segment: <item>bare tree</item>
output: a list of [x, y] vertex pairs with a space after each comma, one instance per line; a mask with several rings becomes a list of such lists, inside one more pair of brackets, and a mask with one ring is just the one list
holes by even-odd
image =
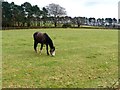
[[59, 4], [55, 4], [53, 3], [51, 4], [50, 4], [47, 6], [46, 7], [48, 11], [48, 12], [50, 15], [51, 16], [55, 17], [54, 18], [54, 21], [53, 19], [55, 27], [57, 27], [57, 17], [64, 16], [66, 15], [66, 11], [65, 8], [61, 7]]

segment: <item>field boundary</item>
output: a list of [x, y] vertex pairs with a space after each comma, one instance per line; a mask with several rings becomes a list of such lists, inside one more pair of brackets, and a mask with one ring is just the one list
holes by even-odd
[[[52, 28], [63, 28], [61, 27], [2, 27], [2, 30], [6, 30], [17, 29], [39, 29]], [[95, 26], [97, 27], [91, 26], [86, 27], [82, 26], [82, 27], [77, 28], [79, 27], [70, 27], [72, 28], [85, 29], [99, 29], [97, 30], [101, 29], [105, 29], [114, 30], [112, 29], [116, 30], [120, 30], [120, 28], [116, 27], [115, 28], [107, 27], [101, 27]]]

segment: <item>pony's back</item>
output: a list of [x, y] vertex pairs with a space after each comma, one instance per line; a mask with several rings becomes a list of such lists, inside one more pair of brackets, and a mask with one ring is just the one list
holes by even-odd
[[47, 40], [46, 36], [47, 37], [48, 36], [44, 35], [44, 33], [39, 32], [35, 32], [33, 35], [35, 41], [39, 43], [44, 43], [45, 44]]

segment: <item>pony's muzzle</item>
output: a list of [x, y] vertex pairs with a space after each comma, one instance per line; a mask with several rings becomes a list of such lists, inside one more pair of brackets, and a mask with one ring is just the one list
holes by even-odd
[[54, 56], [55, 56], [55, 50], [54, 53], [53, 51], [51, 55]]

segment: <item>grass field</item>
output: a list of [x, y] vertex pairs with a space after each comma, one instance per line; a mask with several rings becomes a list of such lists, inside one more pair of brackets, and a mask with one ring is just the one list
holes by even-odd
[[[102, 88], [110, 87], [114, 87], [118, 84], [114, 82], [118, 81], [118, 31], [116, 30], [95, 30], [88, 29], [84, 30], [78, 29], [32, 29], [30, 30], [10, 30], [2, 31], [2, 87], [5, 88], [15, 88], [13, 87], [21, 88], [19, 87], [26, 88], [79, 88], [97, 88], [101, 87]], [[36, 54], [33, 49], [33, 38], [32, 36], [35, 31], [45, 32], [49, 34], [53, 41], [55, 45], [56, 49], [56, 55], [55, 57], [47, 56], [45, 46], [43, 49], [42, 56], [38, 53]]]

